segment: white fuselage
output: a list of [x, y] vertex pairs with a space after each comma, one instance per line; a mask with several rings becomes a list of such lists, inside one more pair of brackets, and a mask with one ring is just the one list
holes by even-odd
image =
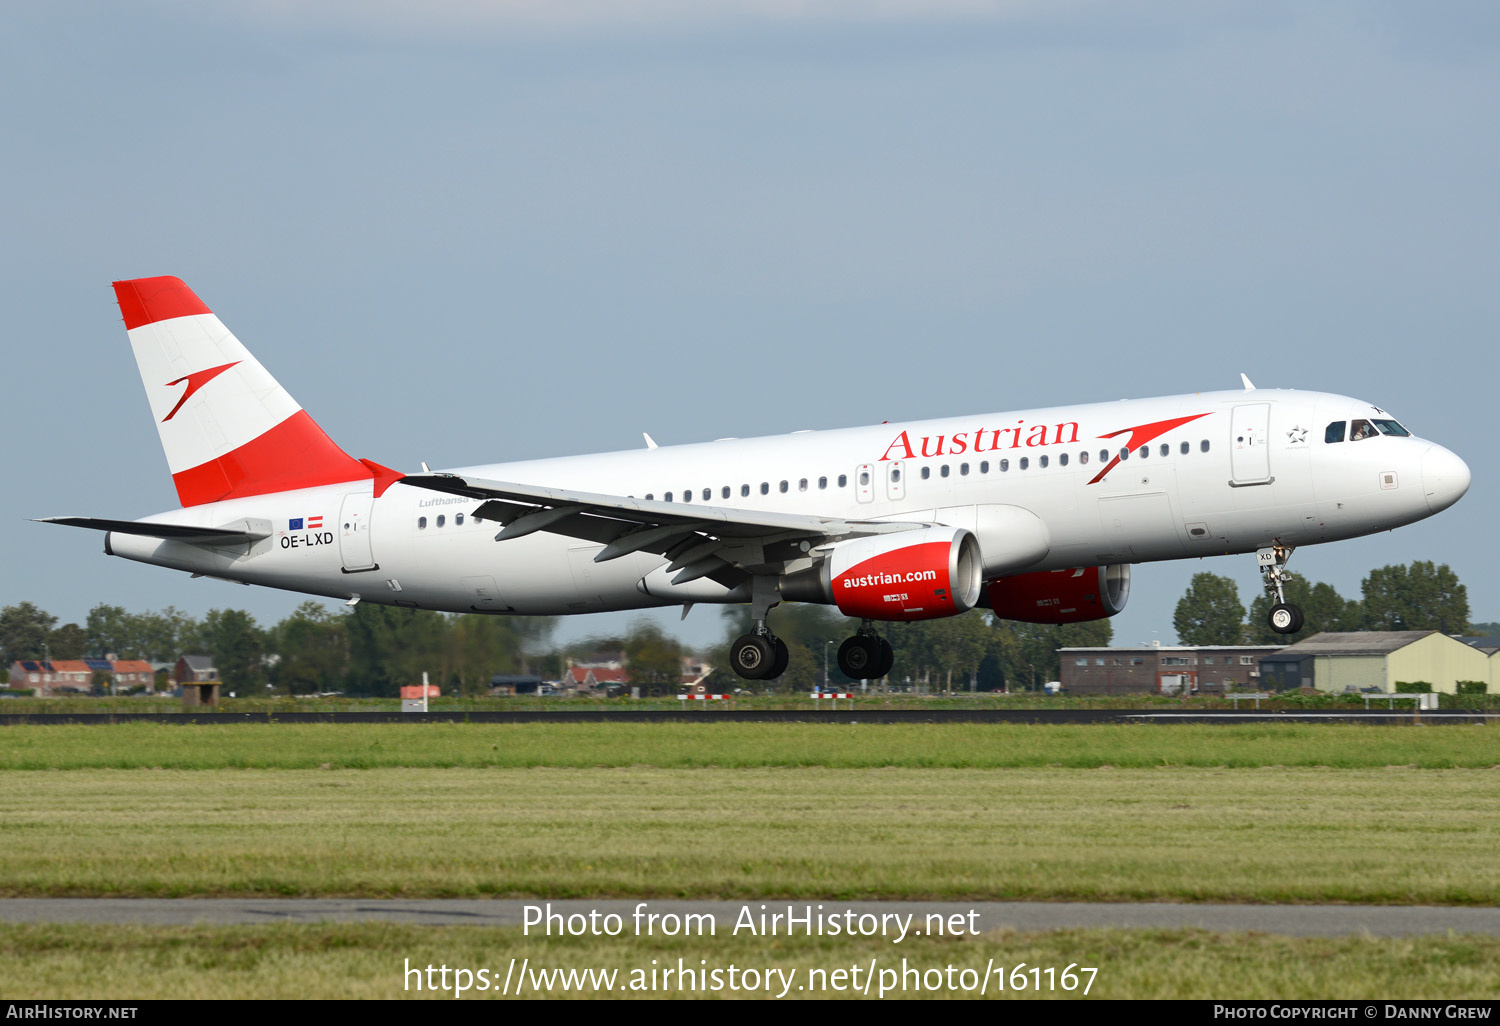
[[[1335, 394], [1246, 390], [1012, 412], [464, 468], [461, 476], [717, 507], [865, 520], [927, 521], [973, 529], [982, 549], [1005, 541], [985, 534], [987, 506], [1022, 507], [1040, 518], [1048, 535], [1045, 557], [1015, 572], [1249, 552], [1273, 543], [1292, 547], [1360, 536], [1414, 522], [1452, 504], [1468, 486], [1468, 468], [1450, 451], [1414, 436], [1383, 434], [1360, 440], [1324, 441], [1329, 423], [1388, 416], [1367, 403]], [[145, 519], [210, 527], [268, 521], [273, 535], [252, 545], [218, 549], [111, 532], [106, 547], [115, 555], [203, 574], [294, 591], [437, 610], [558, 614], [743, 599], [707, 577], [673, 587], [663, 556], [642, 552], [595, 563], [601, 545], [544, 532], [496, 543], [498, 524], [474, 517], [478, 501], [396, 483], [376, 498], [369, 480], [207, 503]]]

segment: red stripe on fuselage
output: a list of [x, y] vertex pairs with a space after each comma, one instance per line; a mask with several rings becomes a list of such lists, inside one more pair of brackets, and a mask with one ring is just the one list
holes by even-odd
[[[1112, 439], [1128, 431], [1132, 435], [1123, 448], [1132, 450], [1144, 445], [1173, 429], [1208, 415], [1203, 413], [1122, 429], [1098, 436], [1101, 439]], [[1121, 462], [1121, 458], [1117, 453], [1108, 463], [1088, 484], [1091, 485], [1099, 482], [1117, 465]]]
[[212, 312], [179, 278], [167, 276], [113, 282], [126, 330], [169, 319]]
[[216, 501], [371, 478], [372, 472], [364, 465], [346, 454], [316, 424], [305, 411], [299, 411], [250, 442], [218, 458], [173, 475], [182, 506], [187, 507]]

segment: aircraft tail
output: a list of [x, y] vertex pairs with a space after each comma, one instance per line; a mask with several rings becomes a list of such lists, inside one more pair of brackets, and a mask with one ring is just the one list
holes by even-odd
[[379, 489], [382, 467], [352, 458], [336, 445], [180, 278], [156, 277], [114, 282], [114, 288], [181, 504], [185, 507], [234, 498], [375, 477]]

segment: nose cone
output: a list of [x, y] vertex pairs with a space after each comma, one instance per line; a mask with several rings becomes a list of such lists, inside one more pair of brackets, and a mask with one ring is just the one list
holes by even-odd
[[1452, 452], [1440, 446], [1433, 445], [1423, 456], [1421, 462], [1423, 490], [1429, 507], [1433, 513], [1440, 512], [1457, 502], [1468, 490], [1471, 480], [1470, 471], [1464, 461]]

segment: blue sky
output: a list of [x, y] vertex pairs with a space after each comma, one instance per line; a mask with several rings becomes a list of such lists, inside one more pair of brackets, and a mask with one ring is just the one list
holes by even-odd
[[[103, 600], [136, 608], [239, 606], [272, 623], [300, 600], [105, 558], [95, 535], [25, 522], [49, 514], [142, 517], [176, 501], [108, 284], [116, 278], [183, 276], [347, 451], [405, 469], [638, 447], [644, 430], [662, 443], [1232, 387], [1243, 370], [1260, 386], [1330, 390], [1369, 399], [1466, 458], [1475, 476], [1469, 496], [1442, 516], [1383, 536], [1299, 551], [1291, 567], [1353, 596], [1370, 567], [1425, 558], [1450, 563], [1468, 586], [1475, 618], [1500, 620], [1500, 567], [1489, 524], [1497, 494], [1492, 419], [1500, 165], [1500, 7], [1477, 3], [1023, 3], [683, 2], [152, 3], [11, 5], [0, 11], [6, 186], [0, 207], [6, 458], [11, 526], [0, 538], [0, 605], [30, 598], [67, 622]], [[1233, 575], [1247, 605], [1259, 588], [1252, 557], [1139, 566], [1117, 640], [1172, 640], [1171, 611], [1194, 571]], [[696, 610], [681, 630], [691, 642], [718, 637], [715, 611]], [[576, 620], [564, 634], [609, 630], [629, 617]]]

